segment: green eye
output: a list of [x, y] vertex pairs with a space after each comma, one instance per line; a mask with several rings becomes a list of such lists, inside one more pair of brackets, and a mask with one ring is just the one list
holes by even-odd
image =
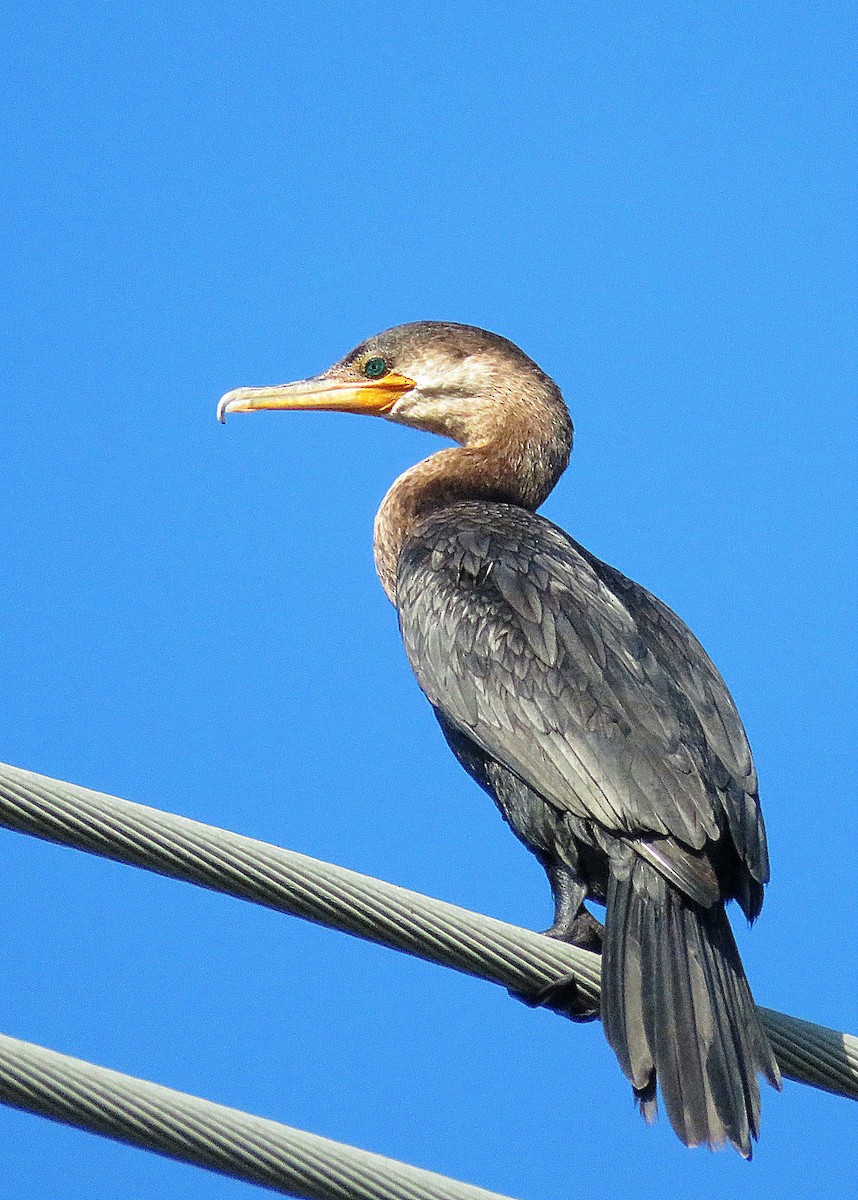
[[367, 377], [373, 379], [380, 378], [388, 372], [388, 367], [386, 361], [380, 357], [374, 357], [367, 360], [363, 366], [363, 374]]

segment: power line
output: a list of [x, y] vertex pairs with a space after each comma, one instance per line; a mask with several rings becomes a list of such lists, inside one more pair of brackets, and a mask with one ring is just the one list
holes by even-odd
[[0, 1035], [0, 1102], [229, 1176], [309, 1200], [506, 1200], [498, 1194], [378, 1155], [2, 1035]]
[[[421, 894], [231, 832], [0, 763], [0, 823], [12, 829], [197, 884], [322, 924], [502, 985], [520, 994], [538, 997], [572, 978], [582, 998], [598, 1007], [600, 962], [597, 955]], [[858, 1038], [763, 1008], [760, 1012], [784, 1076], [849, 1098], [858, 1098]]]
[[585, 999], [599, 1005], [599, 957], [530, 932], [352, 871], [225, 830], [0, 763], [0, 824], [12, 829], [202, 886], [319, 923], [535, 996], [574, 973]]

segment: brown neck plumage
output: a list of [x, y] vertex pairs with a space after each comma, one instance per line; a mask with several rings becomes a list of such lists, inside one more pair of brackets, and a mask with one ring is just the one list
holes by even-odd
[[408, 470], [395, 481], [385, 497], [375, 519], [374, 546], [376, 569], [388, 598], [395, 604], [396, 577], [399, 555], [406, 538], [419, 521], [430, 514], [463, 500], [481, 500], [514, 504], [533, 511], [545, 500], [567, 465], [571, 444], [571, 425], [563, 408], [564, 420], [547, 422], [542, 427], [530, 425], [525, 436], [521, 436], [521, 424], [499, 431], [488, 440], [440, 451]]

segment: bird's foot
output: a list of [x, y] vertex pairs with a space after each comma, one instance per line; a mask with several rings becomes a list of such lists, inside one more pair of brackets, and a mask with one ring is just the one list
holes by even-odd
[[571, 974], [537, 991], [525, 994], [508, 988], [510, 996], [532, 1008], [543, 1007], [562, 1015], [576, 1022], [583, 1023], [593, 1021], [599, 1017], [599, 1009], [582, 997], [576, 977]]
[[543, 931], [543, 935], [598, 954], [602, 952], [604, 936], [604, 925], [600, 922], [582, 905], [571, 922], [558, 920], [548, 929]]
[[[530, 1007], [545, 1007], [583, 1024], [599, 1017], [599, 1009], [581, 995], [575, 974], [571, 974], [535, 992], [526, 994], [509, 989], [509, 994]], [[561, 924], [557, 922], [542, 934], [599, 954], [602, 950], [604, 927], [582, 906], [572, 923]]]

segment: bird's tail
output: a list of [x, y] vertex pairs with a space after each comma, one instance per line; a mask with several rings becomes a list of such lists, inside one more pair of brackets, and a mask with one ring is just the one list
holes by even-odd
[[658, 1078], [670, 1122], [684, 1144], [717, 1147], [730, 1141], [745, 1158], [751, 1157], [751, 1139], [759, 1134], [760, 1098], [756, 1072], [762, 1072], [775, 1087], [780, 1087], [780, 1075], [770, 1044], [761, 1026], [723, 904], [707, 909], [689, 900], [646, 861], [633, 854], [631, 863], [610, 879], [602, 967], [602, 1017], [605, 1034], [633, 1088], [644, 1117], [650, 1122], [656, 1114], [655, 1085]]

